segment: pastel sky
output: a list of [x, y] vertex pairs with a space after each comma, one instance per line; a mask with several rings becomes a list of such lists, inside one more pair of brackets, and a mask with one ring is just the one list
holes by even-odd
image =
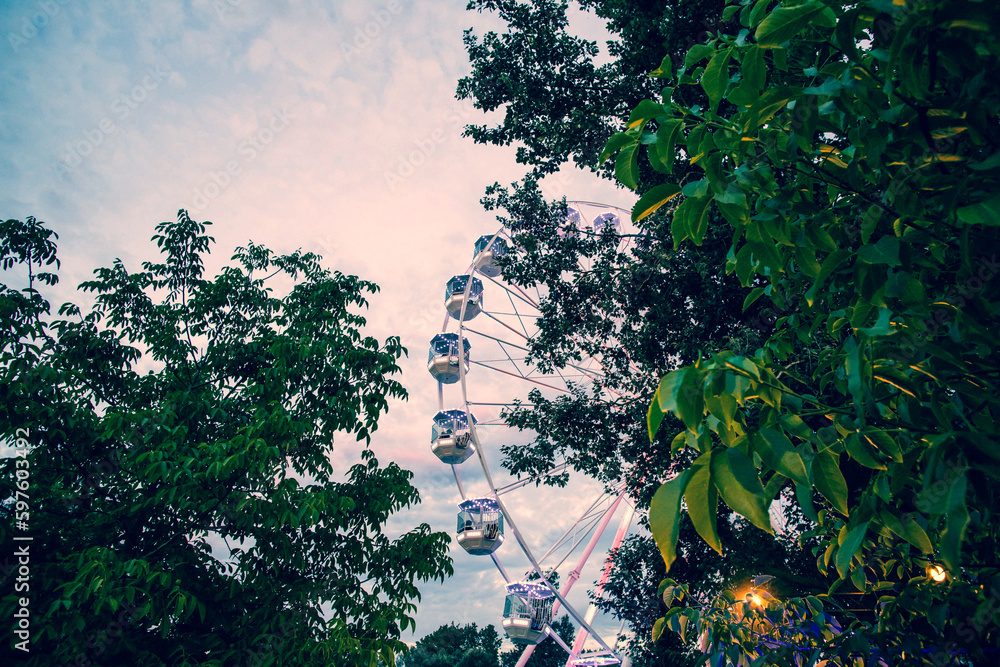
[[[478, 146], [460, 136], [463, 124], [487, 118], [453, 96], [457, 80], [469, 71], [461, 31], [500, 27], [492, 16], [464, 11], [464, 2], [305, 0], [187, 0], [180, 2], [7, 0], [0, 9], [0, 217], [23, 219], [32, 214], [60, 233], [61, 285], [53, 301], [86, 301], [71, 289], [120, 257], [130, 268], [153, 256], [152, 228], [185, 207], [196, 220], [210, 220], [217, 243], [206, 266], [213, 275], [248, 239], [284, 253], [300, 248], [322, 254], [325, 265], [378, 283], [382, 292], [370, 301], [369, 331], [380, 338], [399, 334], [409, 351], [401, 376], [411, 399], [392, 405], [372, 443], [379, 458], [413, 470], [423, 501], [419, 507], [394, 518], [389, 530], [400, 531], [424, 521], [437, 530], [454, 531], [458, 494], [450, 471], [430, 453], [430, 424], [437, 407], [436, 384], [426, 371], [427, 344], [444, 320], [443, 293], [447, 279], [466, 270], [477, 237], [495, 232], [499, 223], [478, 204], [486, 185], [511, 182], [523, 175], [511, 149]], [[453, 544], [456, 574], [447, 584], [425, 584], [415, 639], [449, 621], [499, 624], [503, 601], [501, 581], [489, 558], [473, 558]], [[566, 491], [534, 490], [519, 495], [514, 509], [537, 548], [587, 501], [578, 484]], [[581, 172], [566, 171], [544, 183], [547, 196], [605, 202], [629, 208], [635, 198]], [[600, 23], [578, 15], [573, 21], [586, 35], [600, 38]], [[343, 444], [334, 456], [346, 467], [357, 456], [357, 445]], [[502, 547], [515, 572], [521, 568], [512, 543]], [[581, 585], [597, 579], [597, 564], [583, 573]], [[494, 380], [484, 374], [477, 378], [484, 392]], [[497, 381], [498, 401], [512, 388]]]

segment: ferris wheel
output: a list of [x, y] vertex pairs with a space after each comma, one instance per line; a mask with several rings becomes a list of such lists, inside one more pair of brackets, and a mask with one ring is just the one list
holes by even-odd
[[[575, 584], [586, 574], [599, 577], [594, 595], [600, 596], [611, 569], [605, 557], [594, 557], [621, 546], [635, 512], [623, 486], [611, 489], [574, 473], [568, 462], [556, 460], [545, 470], [518, 478], [501, 466], [502, 456], [530, 443], [534, 434], [509, 427], [503, 417], [515, 404], [528, 405], [530, 391], [549, 400], [584, 389], [599, 397], [604, 373], [600, 359], [587, 358], [541, 369], [529, 356], [530, 343], [537, 332], [544, 293], [505, 281], [497, 261], [516, 248], [508, 230], [502, 229], [475, 241], [472, 264], [445, 284], [445, 317], [441, 332], [431, 338], [427, 369], [438, 382], [438, 410], [431, 427], [431, 449], [441, 462], [451, 466], [461, 500], [458, 506], [456, 540], [471, 557], [491, 557], [506, 587], [497, 591], [498, 609], [502, 599], [504, 631], [513, 643], [526, 646], [517, 667], [524, 667], [535, 646], [549, 637], [567, 652], [567, 667], [597, 667], [623, 664], [615, 646], [622, 629], [599, 632], [597, 608], [593, 604], [583, 613], [579, 594], [569, 601]], [[569, 202], [561, 234], [593, 234], [604, 243], [615, 243], [624, 251], [632, 230], [628, 211], [588, 202]], [[578, 627], [575, 642], [570, 647], [549, 624], [561, 608]], [[620, 524], [610, 544], [604, 532], [617, 514]], [[557, 476], [560, 488], [539, 486]], [[549, 580], [559, 572], [559, 585]]]

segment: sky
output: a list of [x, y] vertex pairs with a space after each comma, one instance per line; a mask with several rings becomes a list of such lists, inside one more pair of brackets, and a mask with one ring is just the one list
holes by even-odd
[[[438, 409], [437, 387], [426, 368], [428, 341], [443, 326], [445, 281], [466, 271], [477, 237], [497, 232], [498, 221], [478, 204], [486, 185], [516, 181], [525, 171], [514, 161], [514, 149], [480, 146], [460, 136], [464, 124], [493, 118], [454, 98], [456, 82], [471, 70], [462, 43], [463, 30], [472, 28], [479, 34], [501, 26], [493, 16], [465, 11], [463, 2], [307, 0], [187, 0], [180, 2], [5, 0], [0, 5], [0, 214], [4, 219], [34, 216], [58, 232], [61, 284], [51, 302], [86, 301], [71, 289], [120, 257], [128, 268], [154, 257], [153, 226], [186, 208], [194, 219], [211, 221], [216, 244], [205, 266], [212, 275], [249, 239], [283, 254], [301, 248], [324, 256], [324, 265], [377, 283], [382, 291], [370, 300], [368, 332], [381, 338], [398, 334], [409, 351], [400, 379], [411, 395], [407, 403], [394, 402], [371, 443], [380, 460], [411, 469], [423, 503], [393, 518], [388, 530], [399, 532], [424, 521], [436, 530], [453, 531], [459, 494], [449, 469], [430, 453], [430, 421]], [[456, 575], [444, 584], [424, 583], [413, 640], [449, 622], [499, 625], [503, 603], [502, 580], [489, 558], [469, 556], [453, 543]], [[589, 501], [586, 484], [577, 479], [567, 490], [533, 489], [511, 496], [512, 511], [537, 549]], [[581, 172], [568, 170], [543, 182], [545, 195], [632, 207], [633, 196]], [[523, 389], [481, 372], [477, 390], [504, 400]], [[586, 37], [601, 37], [597, 19], [576, 15], [572, 22]], [[512, 542], [500, 549], [512, 573], [523, 567]], [[357, 446], [339, 445], [334, 458], [346, 467], [357, 457]], [[599, 562], [583, 572], [581, 585], [594, 582]]]

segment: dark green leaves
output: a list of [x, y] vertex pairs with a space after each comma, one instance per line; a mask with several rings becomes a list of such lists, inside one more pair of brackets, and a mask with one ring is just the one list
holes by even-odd
[[835, 564], [839, 575], [843, 579], [848, 577], [851, 567], [851, 563], [854, 556], [861, 547], [865, 537], [869, 523], [866, 521], [851, 527], [845, 526], [840, 535], [839, 540], [839, 547], [836, 554]]
[[755, 38], [759, 46], [766, 48], [775, 48], [796, 36], [801, 30], [805, 28], [814, 17], [824, 10], [825, 5], [817, 0], [811, 0], [803, 4], [792, 7], [781, 6], [775, 9], [765, 17], [755, 31]]
[[900, 266], [899, 251], [899, 240], [893, 236], [883, 236], [878, 242], [872, 245], [863, 245], [858, 252], [858, 258], [861, 260], [871, 264], [883, 264], [891, 266]]
[[710, 100], [712, 111], [716, 108], [723, 97], [729, 82], [728, 65], [732, 55], [732, 48], [715, 53], [707, 66], [701, 79], [701, 86]]
[[714, 200], [713, 196], [707, 195], [691, 197], [684, 200], [675, 212], [671, 229], [674, 237], [675, 246], [684, 240], [689, 238], [697, 245], [701, 245], [708, 227], [710, 206]]
[[838, 464], [838, 456], [827, 450], [816, 452], [812, 462], [812, 472], [816, 488], [833, 506], [840, 513], [847, 517], [849, 511], [848, 504], [848, 491], [847, 484]]
[[811, 482], [804, 463], [800, 454], [793, 446], [785, 434], [772, 428], [764, 428], [759, 431], [761, 442], [754, 449], [771, 469], [784, 475], [800, 484], [811, 486]]
[[625, 146], [618, 155], [615, 162], [615, 177], [624, 184], [629, 187], [634, 189], [638, 187], [638, 174], [637, 153], [639, 149], [639, 143], [633, 143]]
[[1000, 226], [1000, 195], [996, 195], [976, 204], [958, 208], [957, 213], [959, 220], [967, 224], [974, 225]]

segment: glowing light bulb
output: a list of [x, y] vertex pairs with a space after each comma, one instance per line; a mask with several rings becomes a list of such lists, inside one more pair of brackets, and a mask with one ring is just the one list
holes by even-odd
[[928, 569], [928, 575], [933, 581], [938, 582], [944, 582], [947, 577], [947, 572], [939, 565], [934, 565]]

